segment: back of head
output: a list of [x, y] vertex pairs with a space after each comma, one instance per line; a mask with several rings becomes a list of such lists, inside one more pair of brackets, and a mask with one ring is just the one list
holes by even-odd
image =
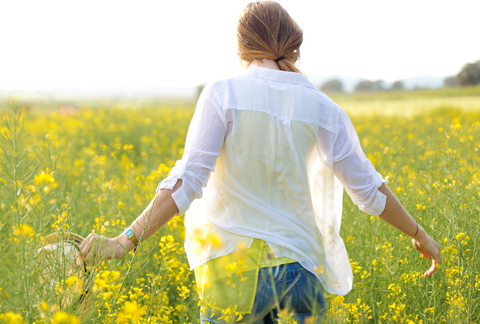
[[237, 28], [238, 55], [241, 60], [248, 68], [253, 59], [271, 59], [275, 60], [283, 55], [285, 59], [279, 60], [278, 64], [281, 70], [302, 73], [295, 65], [300, 56], [300, 46], [303, 40], [303, 31], [290, 16], [286, 10], [278, 3], [274, 1], [256, 1], [250, 3], [242, 10]]

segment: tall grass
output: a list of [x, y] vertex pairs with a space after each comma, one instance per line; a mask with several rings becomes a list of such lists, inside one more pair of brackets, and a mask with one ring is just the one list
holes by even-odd
[[[193, 275], [187, 264], [183, 243], [185, 233], [182, 216], [177, 216], [154, 236], [141, 244], [137, 252], [122, 259], [105, 261], [95, 270], [90, 295], [92, 302], [87, 309], [79, 310], [67, 297], [80, 296], [84, 288], [81, 277], [60, 271], [47, 281], [36, 251], [49, 233], [75, 232], [85, 237], [92, 232], [112, 237], [120, 234], [144, 209], [154, 195], [156, 186], [182, 154], [187, 129], [194, 107], [156, 106], [132, 109], [75, 108], [68, 110], [23, 110], [14, 100], [2, 114], [0, 172], [0, 265], [0, 323], [75, 323], [81, 320], [86, 323], [197, 323], [199, 316], [198, 302]], [[412, 322], [417, 323], [471, 323], [479, 321], [478, 300], [480, 293], [478, 253], [479, 245], [480, 177], [480, 112], [451, 109], [437, 109], [407, 117], [400, 115], [351, 115], [364, 151], [380, 173], [390, 177], [389, 185], [410, 213], [441, 244], [444, 263], [432, 278], [422, 278], [422, 274], [430, 265], [411, 246], [409, 239], [377, 218], [362, 213], [345, 197], [342, 230], [354, 273], [354, 290], [346, 296], [335, 298], [325, 319], [327, 323], [359, 322], [368, 323]]]

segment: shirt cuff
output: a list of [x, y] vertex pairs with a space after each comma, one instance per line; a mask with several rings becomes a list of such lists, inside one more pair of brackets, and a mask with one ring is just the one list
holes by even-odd
[[385, 209], [387, 197], [381, 192], [377, 190], [376, 193], [375, 199], [372, 205], [368, 211], [369, 214], [374, 216], [378, 216], [383, 213], [384, 209]]
[[376, 216], [378, 216], [383, 213], [384, 209], [385, 209], [387, 197], [381, 192], [378, 189], [383, 184], [388, 182], [389, 175], [384, 180], [381, 175], [377, 172], [379, 181], [377, 183], [377, 190], [375, 192], [375, 198], [371, 206], [367, 212], [371, 215]]
[[176, 215], [181, 215], [185, 213], [188, 209], [191, 203], [182, 185], [182, 186], [171, 195], [179, 211]]
[[[179, 210], [178, 215], [184, 214], [188, 209], [190, 205], [190, 201], [186, 193], [182, 183], [182, 186], [175, 191], [171, 196]], [[161, 181], [156, 190], [157, 195], [161, 189], [165, 189], [172, 190], [175, 185], [179, 179], [178, 177], [170, 176], [165, 179]]]
[[162, 189], [165, 189], [172, 190], [177, 182], [179, 178], [174, 176], [168, 176], [167, 178], [160, 182], [156, 190], [156, 194], [157, 193]]

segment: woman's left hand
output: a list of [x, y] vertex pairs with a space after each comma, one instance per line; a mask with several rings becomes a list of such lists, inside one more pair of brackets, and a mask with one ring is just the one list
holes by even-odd
[[90, 233], [87, 237], [79, 246], [80, 251], [83, 258], [88, 264], [96, 265], [104, 259], [110, 259], [114, 258], [118, 259], [124, 257], [128, 253], [126, 240], [122, 239], [122, 237], [110, 238], [99, 235], [94, 233]]
[[424, 277], [431, 276], [436, 270], [436, 269], [440, 267], [442, 257], [441, 254], [441, 248], [439, 244], [432, 238], [420, 227], [420, 229], [415, 239], [412, 237], [412, 243], [416, 250], [423, 254], [423, 258], [432, 258], [432, 264], [429, 270], [425, 272]]

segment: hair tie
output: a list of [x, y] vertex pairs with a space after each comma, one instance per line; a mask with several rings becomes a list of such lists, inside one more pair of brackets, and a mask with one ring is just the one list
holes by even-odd
[[276, 59], [275, 60], [276, 64], [277, 63], [281, 60], [285, 59], [285, 56], [283, 55], [281, 56]]

